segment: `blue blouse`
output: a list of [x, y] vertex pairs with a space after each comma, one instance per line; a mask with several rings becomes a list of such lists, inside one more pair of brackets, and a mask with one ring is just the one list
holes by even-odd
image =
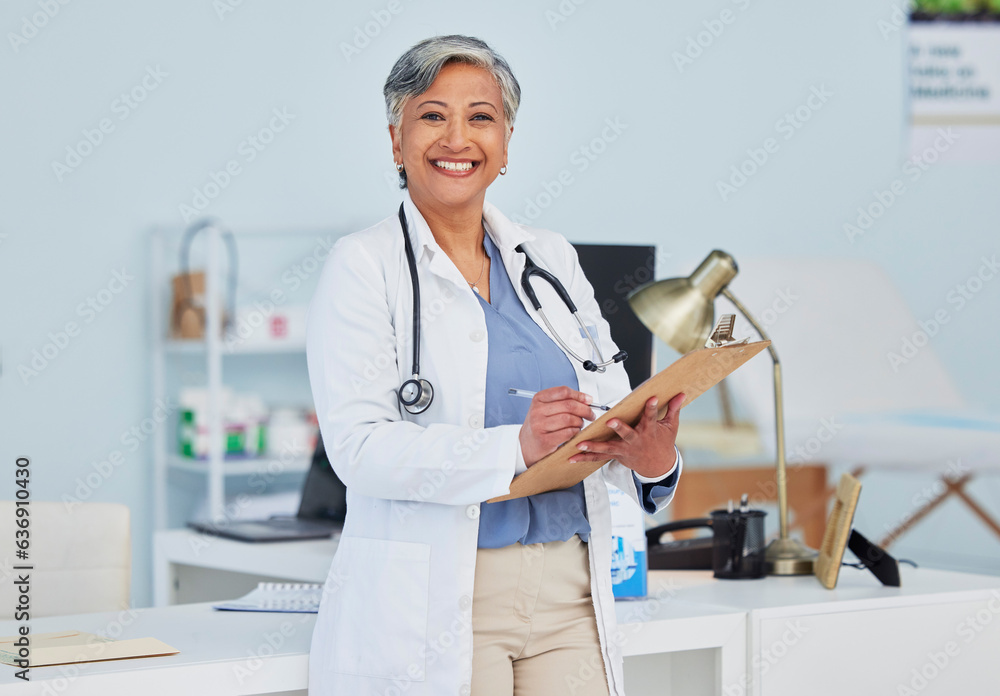
[[[479, 297], [485, 316], [488, 338], [485, 427], [523, 423], [532, 400], [507, 394], [509, 388], [537, 391], [563, 384], [577, 390], [578, 383], [573, 365], [565, 354], [529, 316], [516, 293], [498, 252], [489, 234], [484, 234], [484, 247], [491, 260], [489, 282], [491, 303]], [[583, 482], [572, 487], [511, 500], [481, 504], [478, 544], [479, 548], [499, 548], [518, 542], [525, 544], [567, 540], [577, 533], [586, 542], [591, 530], [586, 514]], [[673, 472], [665, 480], [651, 484], [635, 483], [646, 512], [655, 512], [653, 497], [666, 495], [677, 480]]]

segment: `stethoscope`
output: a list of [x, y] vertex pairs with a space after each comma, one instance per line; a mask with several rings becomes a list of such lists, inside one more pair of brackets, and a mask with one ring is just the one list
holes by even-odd
[[[605, 360], [596, 341], [588, 328], [580, 318], [575, 304], [563, 285], [553, 274], [535, 265], [521, 244], [514, 250], [525, 255], [525, 268], [521, 277], [522, 289], [557, 343], [566, 353], [579, 362], [589, 371], [603, 373], [608, 365], [624, 361], [628, 357], [626, 351], [620, 351], [609, 360]], [[405, 249], [412, 287], [413, 303], [412, 321], [413, 327], [413, 353], [411, 379], [404, 381], [397, 392], [398, 398], [406, 411], [412, 414], [419, 414], [426, 410], [432, 402], [434, 393], [433, 387], [428, 380], [419, 377], [420, 320], [419, 316], [420, 298], [415, 256], [409, 236], [403, 203], [398, 213], [405, 242]], [[530, 282], [531, 278], [536, 276], [548, 282], [566, 305], [588, 339], [598, 361], [579, 356], [564, 342], [548, 320]]]

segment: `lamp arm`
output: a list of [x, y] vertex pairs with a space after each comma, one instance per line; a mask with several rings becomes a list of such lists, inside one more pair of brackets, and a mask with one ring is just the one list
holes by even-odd
[[[774, 362], [773, 370], [777, 461], [776, 480], [778, 496], [780, 539], [788, 539], [787, 513], [788, 509], [787, 500], [787, 474], [784, 429], [782, 373], [780, 360], [772, 342], [767, 348]], [[727, 286], [721, 292], [743, 315], [760, 335], [763, 340], [771, 340], [763, 328], [746, 308], [730, 291]]]
[[[722, 290], [721, 294], [727, 298], [743, 315], [760, 335], [761, 339], [771, 341], [770, 337], [754, 317], [747, 309], [732, 293], [727, 287]], [[767, 348], [775, 364], [780, 364], [779, 358], [772, 342]]]

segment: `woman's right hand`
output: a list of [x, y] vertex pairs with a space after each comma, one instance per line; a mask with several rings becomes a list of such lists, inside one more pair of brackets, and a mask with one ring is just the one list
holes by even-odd
[[524, 463], [529, 467], [555, 450], [558, 446], [572, 438], [582, 427], [585, 419], [590, 421], [594, 416], [589, 404], [593, 403], [590, 396], [562, 385], [537, 392], [532, 399], [525, 421], [518, 434]]

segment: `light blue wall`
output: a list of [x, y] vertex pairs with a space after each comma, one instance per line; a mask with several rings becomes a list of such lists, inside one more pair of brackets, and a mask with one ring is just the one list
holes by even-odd
[[[1000, 164], [942, 164], [932, 169], [861, 239], [848, 244], [841, 227], [874, 190], [898, 176], [905, 150], [902, 37], [883, 38], [875, 23], [891, 13], [889, 0], [833, 3], [688, 3], [514, 0], [502, 3], [455, 1], [245, 2], [220, 18], [211, 2], [188, 2], [68, 4], [16, 52], [6, 38], [0, 48], [0, 137], [3, 141], [0, 195], [3, 378], [0, 392], [1, 462], [26, 453], [35, 462], [34, 498], [60, 499], [101, 460], [120, 449], [126, 461], [93, 493], [92, 500], [126, 502], [134, 512], [135, 601], [150, 601], [150, 471], [149, 449], [125, 450], [121, 433], [151, 414], [146, 233], [153, 224], [181, 227], [180, 206], [231, 158], [241, 159], [242, 171], [207, 209], [236, 228], [303, 227], [351, 231], [390, 214], [399, 195], [387, 182], [392, 166], [380, 85], [399, 52], [420, 38], [437, 33], [473, 33], [492, 42], [514, 66], [525, 94], [511, 146], [510, 173], [495, 185], [491, 198], [510, 214], [525, 214], [525, 203], [566, 168], [575, 179], [534, 221], [579, 241], [655, 243], [668, 255], [658, 269], [663, 277], [687, 272], [710, 248], [725, 248], [737, 257], [778, 253], [870, 257], [888, 270], [918, 318], [927, 315], [998, 246]], [[933, 341], [968, 403], [1000, 411], [995, 364], [997, 333], [983, 328], [1000, 313], [1000, 284], [994, 284]], [[714, 183], [767, 137], [778, 137], [781, 149], [725, 204]], [[105, 117], [115, 128], [77, 169], [58, 182], [51, 165]], [[71, 320], [82, 330], [39, 375], [23, 383], [17, 368]], [[728, 7], [735, 19], [693, 63], [680, 72], [670, 56]], [[805, 101], [814, 86], [833, 95], [787, 142], [775, 133], [775, 121]], [[252, 163], [237, 151], [241, 142], [267, 123], [276, 108], [295, 117]], [[90, 323], [76, 309], [122, 269], [135, 278]], [[149, 68], [162, 71], [161, 81], [125, 120], [115, 98], [139, 84]], [[953, 534], [968, 540], [968, 553], [997, 552], [997, 541], [979, 533], [965, 513], [954, 512]], [[625, 128], [583, 172], [578, 150], [600, 135], [609, 118]], [[23, 18], [41, 10], [37, 2], [6, 2], [0, 16], [3, 33], [20, 31]], [[350, 61], [341, 48], [379, 17], [391, 18]], [[1000, 491], [988, 481], [977, 492], [996, 507]], [[573, 12], [553, 25], [559, 7]]]

